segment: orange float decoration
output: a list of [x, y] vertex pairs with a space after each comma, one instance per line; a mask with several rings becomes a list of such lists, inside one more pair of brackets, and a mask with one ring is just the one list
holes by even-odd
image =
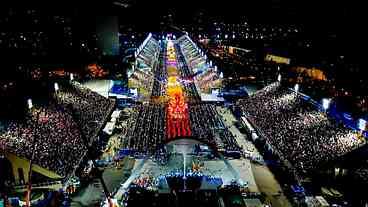
[[191, 136], [188, 107], [187, 103], [185, 102], [185, 98], [182, 86], [181, 85], [178, 80], [178, 70], [176, 66], [177, 62], [174, 48], [173, 44], [169, 44], [167, 49], [168, 53], [166, 62], [168, 66], [167, 67], [168, 78], [167, 85], [166, 93], [169, 100], [167, 106], [167, 113], [166, 117], [167, 123], [166, 134], [168, 139], [172, 139], [178, 137], [184, 137]]

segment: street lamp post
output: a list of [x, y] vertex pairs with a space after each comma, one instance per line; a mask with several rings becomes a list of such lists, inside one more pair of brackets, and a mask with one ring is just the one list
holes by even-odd
[[[37, 145], [36, 140], [37, 142], [38, 137], [35, 137], [39, 135], [36, 133], [35, 132], [33, 137], [32, 144], [32, 154], [29, 165], [28, 178], [27, 190], [26, 199], [26, 206], [29, 207], [30, 207], [30, 203], [32, 186], [32, 170], [33, 162]], [[28, 107], [30, 113], [31, 119], [34, 123], [36, 126], [39, 119], [41, 111], [39, 111], [37, 112], [36, 121], [33, 121], [32, 116], [32, 112], [33, 106], [32, 99], [29, 98], [27, 101]]]

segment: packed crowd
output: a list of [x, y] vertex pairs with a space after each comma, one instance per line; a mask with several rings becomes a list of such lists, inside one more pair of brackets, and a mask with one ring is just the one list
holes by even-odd
[[194, 105], [190, 105], [189, 110], [190, 108], [190, 114], [191, 128], [193, 135], [197, 137], [200, 140], [215, 146], [220, 150], [233, 151], [240, 151], [240, 148], [235, 138], [229, 131], [224, 124], [220, 116], [213, 105], [209, 104], [198, 104]]
[[131, 150], [137, 153], [150, 153], [154, 154], [159, 147], [163, 144], [165, 137], [165, 124], [163, 124], [166, 116], [165, 113], [165, 106], [158, 104], [150, 104], [138, 106], [134, 109], [135, 119], [129, 124], [129, 128], [125, 138], [123, 138], [123, 148]]
[[115, 106], [115, 101], [104, 97], [82, 86], [78, 82], [73, 82], [69, 85], [64, 85], [56, 94], [56, 101], [63, 106], [69, 110], [70, 110], [74, 118], [80, 127], [87, 142], [90, 143], [96, 138], [98, 132], [104, 124], [110, 114]]
[[178, 64], [180, 69], [181, 77], [183, 77], [183, 79], [189, 79], [189, 81], [188, 82], [184, 84], [186, 96], [189, 97], [190, 97], [190, 101], [200, 101], [201, 99], [196, 87], [192, 79], [193, 79], [193, 74], [186, 63], [186, 61], [181, 51], [179, 46], [177, 46], [176, 49], [178, 52], [177, 51]]
[[165, 50], [164, 50], [160, 52], [159, 61], [158, 67], [155, 68], [154, 73], [154, 79], [152, 91], [151, 96], [155, 96], [153, 97], [159, 96], [163, 96], [165, 93], [165, 85], [164, 83], [167, 77], [166, 66], [164, 62], [164, 58], [166, 55], [166, 54]]
[[77, 124], [69, 113], [60, 107], [51, 104], [48, 106], [33, 108], [23, 122], [12, 121], [8, 123], [5, 131], [1, 132], [0, 137], [0, 143], [4, 143], [5, 150], [27, 159], [33, 160], [33, 163], [50, 170], [53, 171], [62, 176], [66, 176], [73, 172], [75, 168], [86, 153], [86, 148], [84, 144], [79, 130]]
[[343, 155], [360, 146], [364, 141], [357, 138], [356, 134], [335, 121], [327, 117], [324, 113], [320, 112], [312, 105], [300, 97], [300, 94], [283, 87], [278, 83], [273, 83], [262, 90], [256, 93], [247, 99], [241, 100], [237, 103], [241, 108], [243, 112], [256, 127], [272, 147], [272, 148], [280, 153], [287, 160], [300, 172], [309, 172], [310, 170], [317, 169], [320, 164], [333, 160]]

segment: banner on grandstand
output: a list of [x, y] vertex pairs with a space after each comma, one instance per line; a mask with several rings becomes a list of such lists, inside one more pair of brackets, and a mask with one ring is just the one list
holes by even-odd
[[278, 56], [270, 54], [267, 54], [265, 58], [265, 61], [275, 62], [281, 64], [285, 64], [289, 65], [290, 63], [290, 59], [285, 57]]
[[312, 67], [313, 68], [299, 67], [293, 67], [291, 70], [299, 74], [302, 74], [312, 79], [317, 80], [321, 80], [326, 81], [327, 79], [327, 78], [324, 72], [320, 69]]

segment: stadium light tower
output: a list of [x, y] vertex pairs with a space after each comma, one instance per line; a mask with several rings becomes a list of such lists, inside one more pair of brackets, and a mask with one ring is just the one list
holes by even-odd
[[299, 88], [300, 88], [299, 84], [295, 84], [294, 89], [297, 94], [299, 92]]
[[27, 101], [28, 108], [31, 109], [33, 108], [32, 98], [31, 100], [30, 97]]
[[57, 82], [55, 82], [54, 85], [54, 89], [56, 93], [58, 92], [59, 88], [59, 86]]
[[362, 131], [365, 131], [365, 129], [366, 131], [367, 121], [361, 118], [358, 120], [358, 129]]
[[330, 105], [331, 100], [326, 98], [325, 98], [323, 99], [322, 100], [322, 106], [325, 112], [326, 111], [327, 111]]

